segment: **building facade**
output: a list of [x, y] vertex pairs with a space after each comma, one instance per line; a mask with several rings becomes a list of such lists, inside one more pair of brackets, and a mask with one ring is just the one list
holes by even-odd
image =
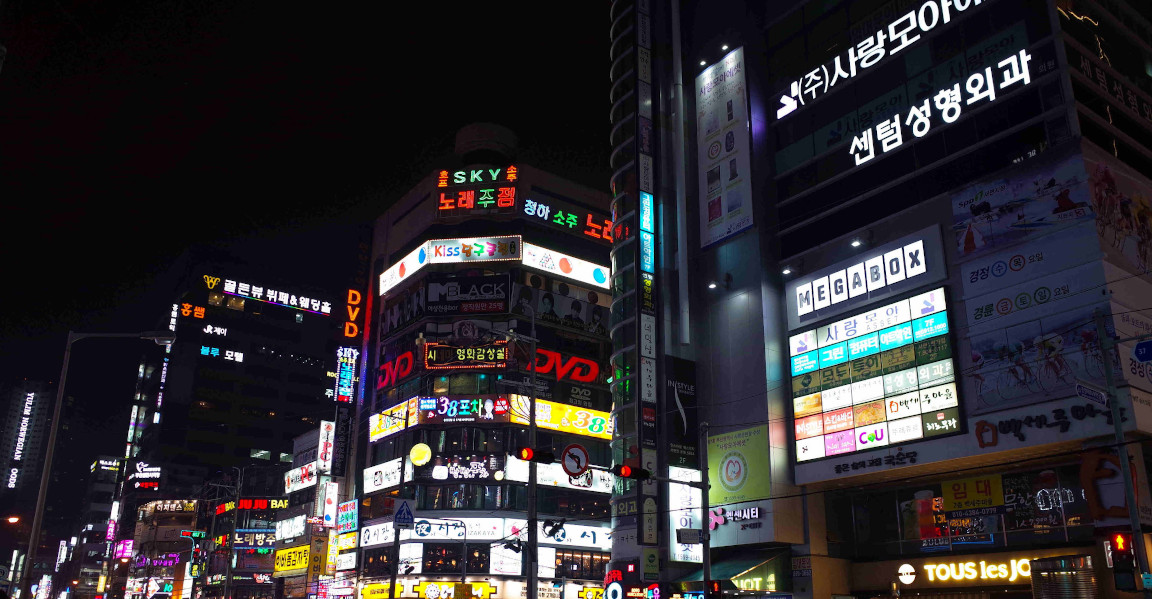
[[[529, 402], [536, 396], [537, 449], [561, 454], [570, 444], [584, 447], [588, 462], [606, 467], [612, 462], [607, 441], [612, 437], [608, 383], [609, 252], [612, 235], [607, 196], [514, 160], [515, 141], [510, 132], [496, 126], [473, 125], [457, 135], [457, 157], [418, 183], [377, 220], [373, 246], [373, 282], [365, 394], [358, 424], [363, 460], [359, 510], [359, 561], [354, 563], [364, 597], [387, 593], [393, 571], [391, 515], [398, 497], [410, 499], [416, 513], [415, 527], [400, 534], [398, 597], [435, 597], [459, 581], [470, 585], [476, 597], [522, 597], [527, 590], [528, 463], [517, 459], [517, 449], [528, 446]], [[594, 596], [600, 589], [611, 545], [608, 523], [612, 474], [592, 469], [570, 477], [558, 463], [538, 464], [539, 596]]]
[[[1145, 509], [1129, 509], [1111, 407], [1118, 406], [1136, 497], [1148, 494], [1144, 441], [1149, 431], [1148, 369], [1124, 342], [1112, 356], [1105, 344], [1150, 333], [1147, 246], [1152, 148], [1152, 50], [1148, 6], [1134, 2], [1033, 1], [1012, 3], [892, 1], [888, 2], [806, 2], [783, 11], [743, 2], [702, 3], [673, 9], [647, 2], [613, 3], [615, 106], [636, 106], [618, 113], [617, 227], [636, 228], [636, 243], [618, 235], [616, 252], [633, 252], [644, 271], [647, 232], [652, 232], [655, 355], [622, 335], [613, 350], [634, 353], [641, 381], [646, 356], [666, 382], [668, 355], [695, 362], [695, 396], [706, 431], [709, 512], [684, 486], [653, 490], [659, 512], [686, 516], [658, 522], [655, 536], [617, 512], [617, 531], [638, 527], [636, 548], [614, 552], [613, 570], [626, 594], [657, 584], [665, 594], [702, 592], [702, 547], [675, 543], [676, 528], [697, 528], [711, 533], [710, 576], [725, 594], [874, 597], [892, 594], [1031, 596], [1031, 559], [1063, 555], [1090, 555], [1092, 584], [1105, 596], [1128, 596], [1115, 584], [1108, 535], [1151, 523]], [[675, 449], [657, 458], [657, 471], [676, 479], [685, 462]], [[613, 330], [643, 322], [644, 309], [614, 311]], [[670, 447], [676, 417], [657, 421], [658, 447]], [[617, 285], [614, 300], [627, 309], [637, 288], [631, 280]], [[671, 414], [667, 383], [655, 397], [661, 416]], [[657, 553], [658, 571], [643, 573], [648, 551]], [[646, 201], [654, 203], [655, 222], [644, 217]], [[650, 147], [654, 174], [642, 171]]]

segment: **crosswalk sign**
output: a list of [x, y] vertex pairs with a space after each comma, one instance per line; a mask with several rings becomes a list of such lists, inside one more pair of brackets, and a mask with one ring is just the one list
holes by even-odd
[[394, 517], [395, 526], [399, 529], [412, 529], [414, 526], [414, 514], [407, 500], [402, 500], [400, 505], [396, 510]]

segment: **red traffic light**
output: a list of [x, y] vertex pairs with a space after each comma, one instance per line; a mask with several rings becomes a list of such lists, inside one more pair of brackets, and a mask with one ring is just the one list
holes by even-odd
[[1111, 540], [1111, 547], [1114, 554], [1130, 555], [1133, 551], [1131, 533], [1123, 532], [1117, 532], [1112, 535]]
[[721, 584], [719, 580], [709, 580], [708, 583], [708, 588], [710, 592], [716, 593], [720, 592], [721, 588]]
[[627, 465], [615, 465], [612, 470], [613, 474], [619, 477], [637, 480], [642, 480], [650, 477], [650, 472], [644, 469], [634, 467]]
[[554, 452], [543, 449], [536, 449], [529, 447], [521, 447], [517, 452], [517, 456], [520, 460], [541, 463], [551, 463], [556, 462]]

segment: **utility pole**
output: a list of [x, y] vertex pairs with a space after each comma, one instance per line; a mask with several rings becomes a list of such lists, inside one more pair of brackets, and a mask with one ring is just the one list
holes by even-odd
[[[534, 599], [538, 596], [538, 559], [537, 462], [529, 461], [527, 500], [528, 537], [527, 542], [527, 598]], [[530, 364], [529, 401], [529, 434], [528, 445], [536, 450], [537, 438], [536, 405], [536, 389], [537, 379], [536, 366], [537, 356], [536, 317], [535, 310], [529, 306], [522, 306], [530, 311], [530, 337], [517, 334], [512, 330], [507, 332], [507, 336], [518, 341], [526, 341], [530, 342], [529, 357]]]
[[[1133, 541], [1133, 549], [1142, 573], [1150, 572], [1139, 515], [1130, 463], [1130, 459], [1121, 420], [1121, 409], [1116, 386], [1113, 365], [1113, 358], [1115, 354], [1115, 347], [1120, 343], [1148, 337], [1147, 335], [1117, 341], [1113, 339], [1107, 330], [1104, 311], [1098, 308], [1095, 312], [1094, 317], [1098, 341], [1100, 345], [1107, 389], [1107, 397], [1113, 424], [1115, 441], [1120, 462], [1120, 469], [1123, 476], [1125, 495]], [[1152, 590], [1144, 587], [1143, 594], [1146, 598], [1152, 597]]]
[[709, 473], [707, 447], [709, 423], [701, 422], [699, 426], [700, 433], [699, 448], [701, 471], [702, 475], [700, 485], [702, 496], [702, 517], [701, 521], [702, 553], [702, 573], [704, 589], [706, 596], [709, 590], [707, 586], [711, 578], [710, 535]]

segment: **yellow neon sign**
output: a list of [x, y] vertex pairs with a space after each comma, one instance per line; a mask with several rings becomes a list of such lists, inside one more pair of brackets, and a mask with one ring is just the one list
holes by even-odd
[[971, 580], [1005, 580], [1009, 582], [1014, 582], [1021, 578], [1030, 579], [1031, 569], [1030, 558], [1021, 558], [1002, 563], [989, 563], [985, 560], [942, 564], [923, 564], [922, 569], [930, 582], [958, 581]]

